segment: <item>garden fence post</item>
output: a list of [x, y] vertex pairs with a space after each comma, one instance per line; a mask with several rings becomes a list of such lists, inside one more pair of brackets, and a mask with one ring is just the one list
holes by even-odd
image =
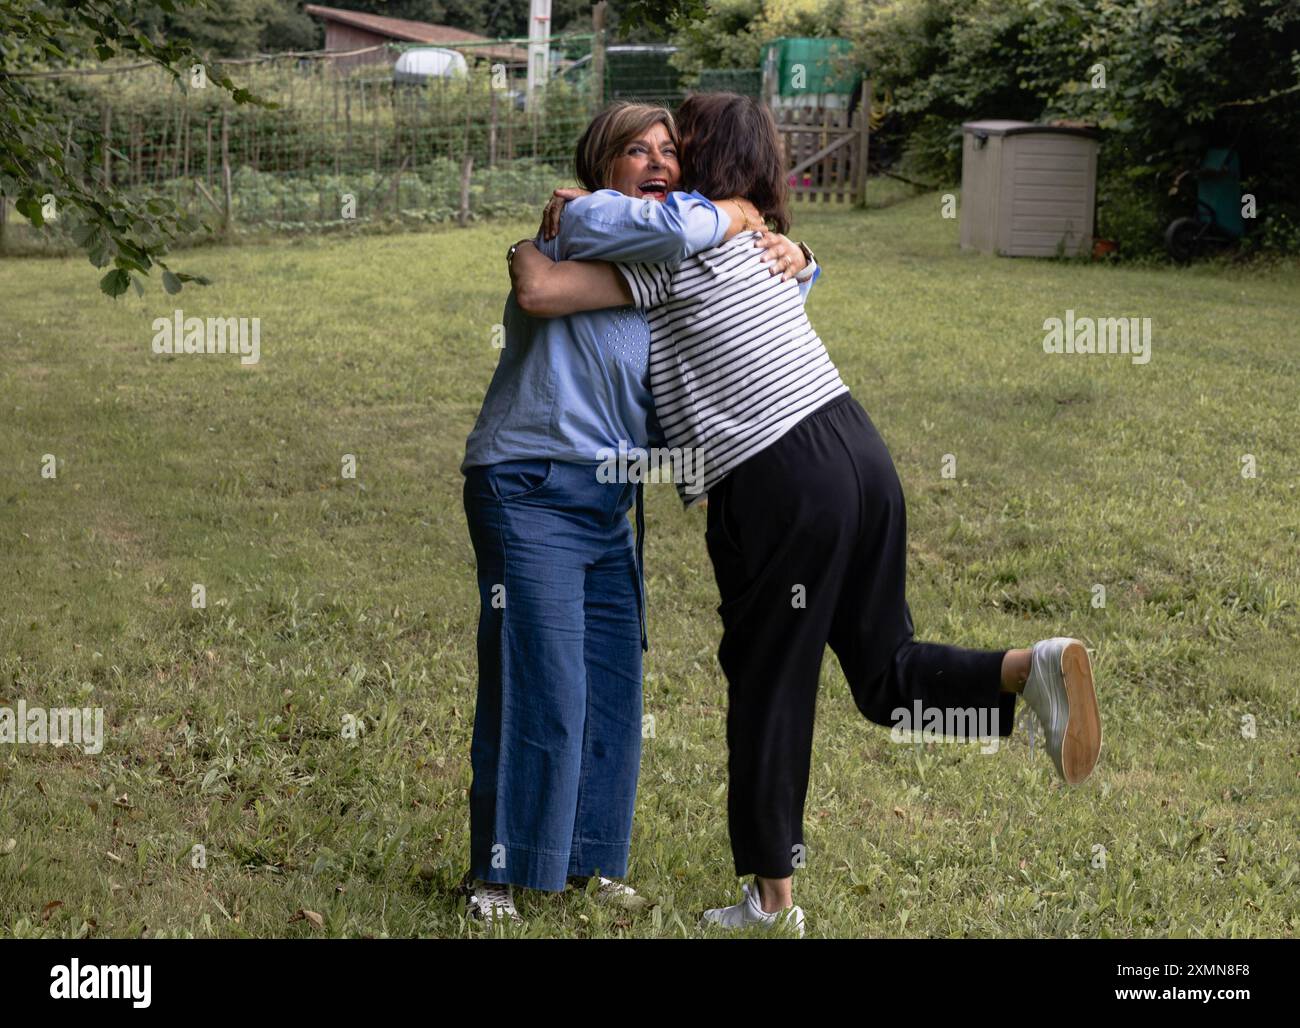
[[473, 155], [467, 152], [464, 157], [461, 170], [460, 191], [460, 202], [458, 220], [460, 227], [464, 227], [468, 224], [470, 211], [470, 187], [473, 163]]
[[857, 205], [865, 205], [868, 173], [870, 121], [871, 110], [872, 86], [870, 79], [864, 79], [861, 85], [861, 97], [857, 113], [859, 121], [858, 128], [859, 137], [858, 152], [859, 158], [855, 176], [855, 194], [853, 202]]
[[227, 111], [222, 111], [221, 139], [222, 175], [224, 197], [223, 220], [223, 231], [228, 233], [232, 225], [233, 213], [232, 182], [229, 155], [229, 116]]

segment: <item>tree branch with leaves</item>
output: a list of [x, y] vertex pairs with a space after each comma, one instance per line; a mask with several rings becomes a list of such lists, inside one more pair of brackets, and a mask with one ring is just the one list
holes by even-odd
[[273, 104], [234, 84], [225, 73], [214, 73], [188, 41], [158, 41], [137, 27], [146, 12], [175, 13], [179, 8], [200, 6], [204, 0], [143, 0], [130, 4], [101, 0], [62, 3], [45, 0], [0, 0], [0, 189], [0, 202], [12, 198], [15, 209], [35, 227], [42, 227], [52, 203], [75, 241], [96, 268], [109, 268], [99, 282], [103, 292], [116, 298], [132, 287], [143, 296], [143, 280], [157, 267], [166, 292], [178, 293], [186, 282], [208, 284], [204, 277], [173, 270], [164, 259], [170, 243], [203, 227], [201, 222], [165, 197], [134, 197], [114, 187], [104, 169], [107, 141], [99, 138], [88, 152], [65, 127], [65, 117], [35, 85], [50, 69], [68, 69], [89, 61], [107, 62], [122, 57], [140, 58], [162, 69], [183, 86], [194, 65], [204, 65], [206, 80], [228, 92], [233, 103], [274, 108]]

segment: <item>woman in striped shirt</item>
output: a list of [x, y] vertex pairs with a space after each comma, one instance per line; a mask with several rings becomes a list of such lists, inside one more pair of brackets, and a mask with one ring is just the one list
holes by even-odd
[[[709, 500], [706, 542], [718, 585], [723, 632], [718, 658], [728, 681], [729, 830], [737, 876], [755, 875], [739, 904], [706, 911], [705, 922], [728, 926], [788, 924], [803, 933], [803, 915], [791, 897], [792, 871], [804, 862], [802, 819], [810, 763], [816, 693], [825, 646], [835, 651], [859, 709], [870, 721], [895, 728], [923, 711], [928, 724], [936, 711], [951, 726], [954, 711], [973, 713], [984, 737], [1010, 735], [1017, 696], [1022, 696], [1045, 729], [1047, 748], [1061, 776], [1073, 784], [1089, 776], [1100, 752], [1100, 723], [1087, 650], [1074, 638], [1045, 639], [1030, 649], [982, 651], [916, 641], [905, 595], [906, 524], [903, 491], [886, 446], [862, 407], [853, 399], [803, 310], [808, 286], [774, 277], [753, 249], [753, 233], [745, 233], [672, 264], [528, 261], [529, 291], [549, 313], [631, 304], [648, 311], [651, 329], [650, 379], [657, 416], [670, 447], [693, 456]], [[760, 103], [731, 93], [688, 97], [678, 113], [685, 183], [708, 196], [745, 197], [762, 215], [746, 227], [786, 232], [789, 222], [784, 162], [773, 117]], [[674, 475], [687, 506], [700, 499]]]

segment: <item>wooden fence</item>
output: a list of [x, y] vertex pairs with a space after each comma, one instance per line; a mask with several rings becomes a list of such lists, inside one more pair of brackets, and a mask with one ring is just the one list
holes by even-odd
[[845, 108], [801, 107], [779, 108], [773, 112], [787, 156], [792, 197], [795, 201], [861, 204], [865, 199], [869, 147], [870, 83], [864, 81], [859, 105], [852, 115]]

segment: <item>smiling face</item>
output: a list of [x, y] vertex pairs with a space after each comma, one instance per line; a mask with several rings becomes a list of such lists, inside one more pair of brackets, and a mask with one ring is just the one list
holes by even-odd
[[661, 122], [656, 122], [625, 145], [610, 166], [608, 187], [633, 197], [649, 197], [663, 202], [669, 192], [680, 187], [681, 174], [677, 148], [666, 126]]

